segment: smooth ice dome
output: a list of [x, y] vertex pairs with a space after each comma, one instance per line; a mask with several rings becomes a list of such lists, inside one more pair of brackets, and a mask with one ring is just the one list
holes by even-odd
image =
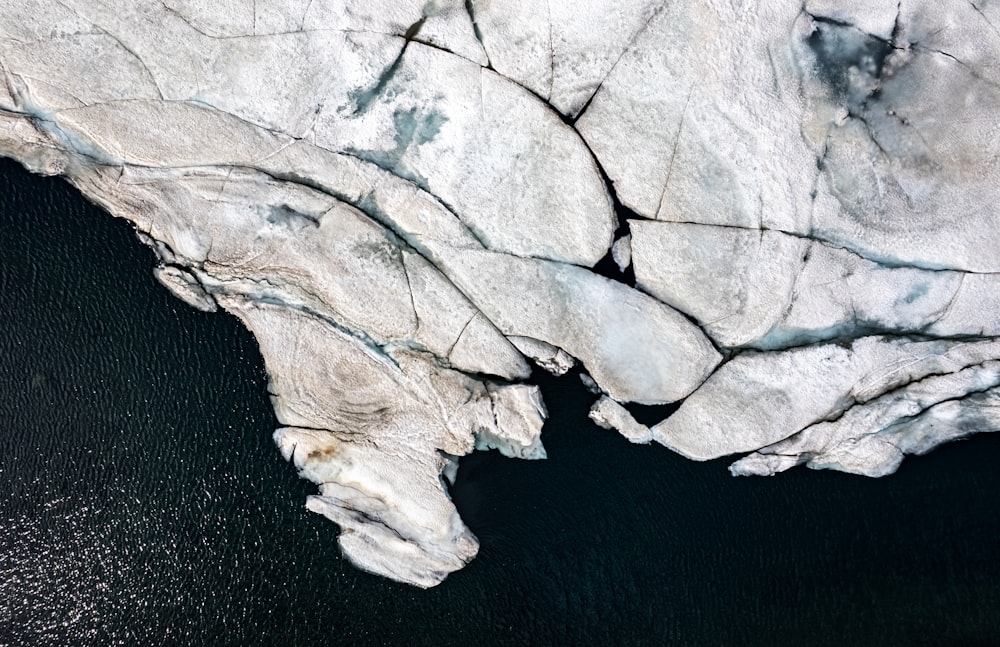
[[[361, 568], [419, 586], [434, 586], [472, 559], [480, 548], [447, 494], [461, 455], [483, 448], [526, 459], [546, 458], [540, 435], [547, 414], [531, 366], [560, 375], [575, 367], [596, 396], [590, 418], [636, 443], [655, 441], [697, 461], [740, 453], [733, 474], [774, 474], [797, 465], [879, 476], [895, 471], [903, 457], [1000, 425], [1000, 129], [1000, 7], [986, 3], [780, 1], [748, 9], [717, 2], [521, 2], [265, 0], [0, 2], [0, 151], [38, 173], [62, 175], [109, 213], [130, 220], [159, 257], [156, 278], [191, 307], [232, 312], [255, 334], [268, 370], [280, 452], [319, 488], [305, 506], [338, 524], [343, 553]], [[677, 412], [651, 427], [635, 421], [629, 405], [680, 402]]]

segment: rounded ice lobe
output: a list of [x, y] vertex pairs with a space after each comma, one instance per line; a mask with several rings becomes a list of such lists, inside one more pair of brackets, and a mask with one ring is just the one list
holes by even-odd
[[[64, 175], [92, 201], [132, 223], [160, 260], [155, 276], [174, 294], [197, 309], [230, 311], [253, 332], [266, 361], [281, 454], [318, 488], [305, 507], [339, 524], [342, 552], [360, 568], [418, 586], [432, 587], [474, 558], [480, 546], [448, 497], [460, 457], [479, 448], [526, 460], [547, 457], [540, 433], [547, 415], [531, 367], [562, 375], [573, 369], [596, 396], [590, 419], [636, 443], [658, 442], [697, 461], [746, 452], [730, 469], [736, 475], [773, 474], [798, 465], [881, 477], [946, 440], [997, 429], [1000, 391], [1000, 129], [1000, 4], [811, 0], [737, 4], [580, 0], [539, 12], [527, 4], [413, 0], [270, 2], [266, 12], [245, 12], [232, 3], [140, 0], [120, 6], [83, 0], [43, 3], [0, 3], [0, 151], [39, 173]], [[679, 403], [677, 411], [651, 427], [632, 417], [627, 404]]]

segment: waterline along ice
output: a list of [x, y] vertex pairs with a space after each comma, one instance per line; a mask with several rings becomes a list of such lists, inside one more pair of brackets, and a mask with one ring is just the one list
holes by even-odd
[[[54, 4], [35, 1], [0, 4], [0, 152], [40, 174], [61, 175], [109, 213], [130, 220], [160, 259], [155, 275], [177, 296], [200, 310], [225, 309], [254, 334], [267, 365], [281, 454], [320, 488], [305, 505], [339, 524], [341, 549], [360, 568], [420, 586], [433, 586], [475, 557], [479, 546], [447, 494], [459, 457], [487, 447], [526, 460], [546, 457], [539, 436], [547, 413], [529, 364], [560, 374], [578, 362], [596, 394], [592, 418], [637, 443], [656, 441], [696, 461], [740, 453], [733, 474], [773, 474], [801, 464], [880, 477], [942, 442], [1000, 426], [1000, 130], [1000, 58], [994, 5], [878, 2], [774, 2], [747, 12], [725, 3], [558, 2], [539, 15], [515, 3], [263, 1], [240, 13], [222, 3], [70, 0]], [[676, 412], [651, 427], [634, 420], [628, 405], [681, 402]]]

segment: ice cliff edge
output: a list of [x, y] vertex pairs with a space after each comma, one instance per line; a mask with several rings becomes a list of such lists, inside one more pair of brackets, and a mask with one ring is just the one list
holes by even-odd
[[[591, 417], [636, 442], [656, 441], [698, 461], [739, 453], [733, 474], [772, 474], [801, 464], [880, 477], [944, 441], [1000, 427], [1000, 7], [984, 2], [776, 2], [746, 10], [724, 2], [552, 2], [545, 12], [530, 3], [288, 0], [142, 0], [123, 6], [102, 0], [0, 2], [0, 151], [36, 172], [61, 175], [113, 215], [129, 219], [160, 258], [159, 281], [193, 307], [232, 312], [255, 334], [268, 369], [280, 452], [320, 488], [306, 506], [339, 524], [342, 551], [361, 568], [419, 586], [433, 586], [476, 556], [478, 542], [459, 517], [446, 491], [460, 455], [488, 447], [519, 458], [545, 458], [540, 433], [546, 414], [528, 362], [559, 374], [578, 361], [600, 393]], [[635, 422], [626, 405], [681, 402], [678, 412], [650, 428]]]

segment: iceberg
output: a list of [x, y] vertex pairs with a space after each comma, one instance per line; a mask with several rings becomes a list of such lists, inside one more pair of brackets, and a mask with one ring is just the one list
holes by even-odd
[[[158, 257], [157, 280], [191, 307], [234, 314], [254, 334], [266, 363], [281, 455], [318, 488], [305, 507], [337, 523], [343, 554], [360, 568], [416, 586], [433, 587], [474, 558], [480, 546], [449, 499], [460, 457], [478, 449], [523, 459], [543, 459], [544, 402], [532, 380], [533, 366], [560, 376], [575, 366], [594, 395], [591, 419], [635, 443], [656, 442], [697, 461], [745, 453], [730, 468], [735, 475], [771, 475], [799, 465], [880, 477], [944, 442], [1000, 427], [1000, 136], [999, 7], [984, 3], [784, 1], [749, 9], [718, 3], [601, 2], [495, 3], [481, 1], [139, 0], [124, 6], [103, 0], [0, 3], [0, 152], [40, 174], [62, 176], [112, 215], [127, 219]], [[639, 423], [630, 404], [680, 406], [657, 425]]]

